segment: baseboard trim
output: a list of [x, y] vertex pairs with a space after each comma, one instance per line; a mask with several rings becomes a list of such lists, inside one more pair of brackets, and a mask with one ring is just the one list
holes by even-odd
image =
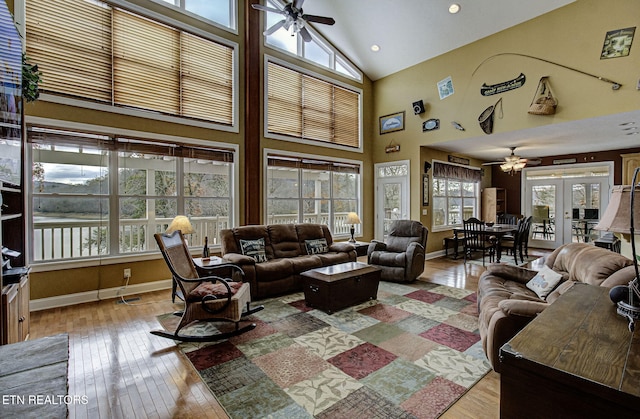
[[129, 285], [123, 289], [122, 287], [109, 288], [85, 292], [31, 300], [30, 303], [30, 311], [37, 311], [85, 303], [92, 302], [124, 296], [162, 290], [171, 288], [172, 284], [172, 279]]

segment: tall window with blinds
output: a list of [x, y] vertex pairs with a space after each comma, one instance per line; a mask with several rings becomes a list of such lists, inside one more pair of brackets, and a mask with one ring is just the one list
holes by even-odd
[[90, 100], [115, 106], [141, 109], [165, 114], [198, 119], [225, 125], [234, 125], [234, 70], [235, 50], [233, 46], [213, 41], [96, 0], [61, 0], [53, 2], [45, 0], [27, 1], [27, 53], [46, 76], [40, 86], [43, 92]]
[[323, 79], [311, 76], [297, 70], [269, 61], [267, 65], [267, 136], [290, 140], [309, 140], [313, 142], [327, 143], [353, 149], [361, 148], [361, 114], [360, 109], [361, 93]]
[[290, 155], [279, 155], [271, 154], [267, 158], [266, 197], [267, 197], [266, 216], [267, 224], [306, 223], [327, 224], [335, 237], [348, 237], [350, 225], [346, 224], [348, 212], [357, 212], [361, 217], [361, 162], [347, 161], [332, 161], [325, 158], [302, 157]]
[[232, 196], [234, 185], [233, 167], [236, 153], [233, 149], [207, 148], [124, 137], [30, 127], [27, 133], [33, 169], [31, 195], [32, 261], [39, 262], [93, 258], [138, 253], [157, 250], [152, 234], [164, 231], [176, 215], [188, 215], [195, 231], [189, 235], [189, 245], [201, 247], [206, 236], [215, 245], [220, 230], [234, 225], [235, 201]]

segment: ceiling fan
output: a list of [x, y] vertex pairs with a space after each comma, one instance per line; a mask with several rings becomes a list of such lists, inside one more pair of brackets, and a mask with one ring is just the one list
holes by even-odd
[[509, 147], [512, 153], [508, 156], [504, 157], [504, 161], [500, 161], [483, 163], [483, 165], [494, 165], [499, 164], [502, 171], [508, 173], [512, 175], [517, 172], [521, 171], [527, 164], [532, 165], [537, 165], [541, 163], [541, 159], [528, 159], [515, 155], [515, 151], [516, 147], [515, 146]]
[[283, 27], [287, 30], [292, 29], [292, 33], [299, 33], [305, 42], [310, 42], [312, 38], [311, 35], [305, 26], [307, 22], [312, 22], [330, 25], [336, 24], [334, 18], [314, 15], [304, 14], [302, 7], [304, 0], [293, 0], [293, 2], [285, 5], [283, 10], [258, 4], [251, 4], [254, 9], [281, 14], [284, 18], [266, 30], [263, 34], [267, 36], [272, 34]]

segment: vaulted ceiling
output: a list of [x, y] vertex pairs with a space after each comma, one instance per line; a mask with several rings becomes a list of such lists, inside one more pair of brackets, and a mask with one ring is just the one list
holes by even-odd
[[[303, 4], [305, 13], [332, 17], [337, 21], [334, 26], [318, 25], [314, 26], [322, 35], [341, 50], [372, 80], [376, 80], [559, 8], [574, 2], [574, 0], [544, 0], [528, 1], [494, 0], [307, 0]], [[486, 160], [498, 160], [509, 153], [509, 146], [518, 146], [518, 154], [524, 157], [536, 157], [600, 151], [604, 149], [622, 149], [640, 146], [640, 135], [628, 135], [619, 124], [633, 122], [640, 128], [640, 115], [640, 111], [551, 125], [514, 132], [492, 134], [492, 140], [490, 145], [476, 137], [437, 144], [439, 148]], [[453, 3], [460, 4], [460, 11], [455, 14], [449, 13], [448, 8]], [[377, 53], [370, 49], [373, 44], [380, 46]]]

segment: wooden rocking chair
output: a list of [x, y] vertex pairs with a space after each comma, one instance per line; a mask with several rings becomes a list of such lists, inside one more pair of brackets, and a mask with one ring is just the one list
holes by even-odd
[[[257, 326], [254, 322], [240, 328], [240, 322], [243, 317], [262, 310], [263, 306], [250, 308], [250, 285], [241, 281], [234, 283], [233, 278], [244, 278], [244, 272], [236, 265], [227, 264], [207, 269], [207, 276], [200, 277], [189, 251], [181, 231], [177, 230], [169, 234], [155, 234], [154, 236], [162, 254], [184, 298], [185, 307], [183, 311], [174, 314], [182, 317], [174, 333], [163, 330], [152, 330], [151, 334], [184, 342], [206, 342], [229, 338], [251, 330]], [[226, 321], [235, 323], [235, 330], [202, 336], [180, 334], [180, 330], [195, 321]]]

